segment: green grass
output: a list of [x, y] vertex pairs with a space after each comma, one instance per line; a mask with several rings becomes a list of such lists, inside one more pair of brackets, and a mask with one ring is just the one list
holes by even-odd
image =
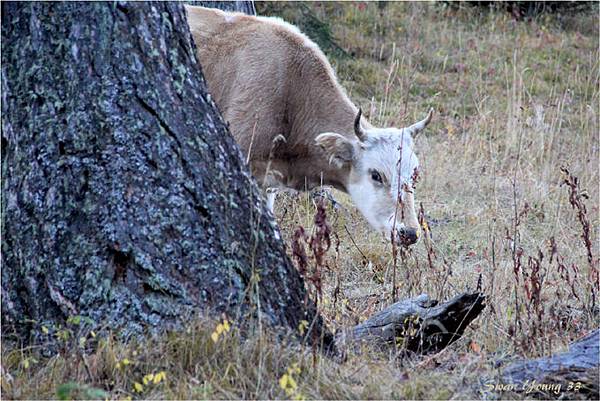
[[[382, 11], [376, 3], [309, 3], [307, 7], [319, 18], [327, 22], [336, 41], [351, 57], [332, 53], [331, 59], [345, 88], [374, 124], [404, 126], [422, 117], [430, 106], [437, 110], [432, 123], [416, 142], [423, 172], [416, 191], [433, 231], [433, 243], [420, 242], [398, 261], [397, 286], [401, 298], [426, 292], [443, 300], [476, 286], [480, 274], [489, 305], [458, 342], [434, 357], [404, 361], [376, 352], [350, 353], [347, 361], [340, 362], [317, 355], [313, 362], [312, 349], [286, 341], [284, 337], [261, 331], [243, 341], [235, 326], [215, 343], [210, 337], [218, 322], [201, 318], [186, 331], [135, 345], [103, 340], [97, 350], [83, 357], [75, 351], [44, 358], [37, 349], [15, 349], [5, 345], [2, 350], [2, 392], [4, 398], [54, 398], [60, 384], [73, 382], [107, 391], [110, 398], [228, 399], [233, 398], [422, 398], [426, 399], [481, 398], [479, 378], [496, 376], [495, 360], [534, 357], [560, 351], [569, 341], [598, 326], [598, 310], [590, 310], [593, 288], [579, 221], [569, 202], [569, 193], [559, 168], [564, 165], [579, 179], [580, 191], [585, 192], [595, 265], [598, 269], [599, 189], [599, 81], [598, 26], [595, 12], [565, 16], [544, 16], [529, 22], [514, 21], [507, 12], [481, 12], [473, 6], [455, 9], [428, 3], [391, 3]], [[379, 234], [372, 232], [345, 194], [333, 192], [344, 207], [336, 209], [328, 205], [328, 220], [339, 239], [338, 253], [330, 249], [323, 272], [324, 294], [320, 309], [331, 331], [355, 324], [391, 303], [393, 259], [391, 247]], [[287, 244], [298, 224], [312, 231], [315, 205], [307, 194], [279, 195], [276, 214]], [[527, 312], [528, 299], [523, 284], [524, 274], [532, 275], [531, 264], [542, 250], [541, 319]], [[293, 21], [300, 18], [299, 3], [264, 7]], [[555, 238], [556, 250], [569, 270], [569, 280], [559, 270], [555, 259], [550, 263], [549, 240]], [[513, 238], [523, 253], [520, 282], [514, 280]], [[167, 377], [159, 383], [143, 385], [143, 376], [164, 371]], [[279, 381], [290, 369], [295, 388], [287, 381], [287, 394]], [[436, 252], [432, 267], [428, 265], [427, 253]], [[336, 303], [333, 297], [337, 282], [341, 291]], [[515, 231], [515, 206], [521, 220]], [[136, 381], [144, 386], [141, 392], [134, 391]], [[86, 397], [86, 388], [73, 395]], [[572, 296], [569, 281], [579, 300]]]

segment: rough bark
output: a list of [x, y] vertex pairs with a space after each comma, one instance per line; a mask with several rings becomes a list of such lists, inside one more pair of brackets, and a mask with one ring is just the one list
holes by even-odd
[[438, 352], [461, 337], [465, 329], [481, 312], [485, 307], [483, 295], [475, 294], [461, 294], [446, 302], [440, 304], [435, 300], [430, 300], [429, 295], [423, 294], [414, 298], [397, 302], [371, 317], [364, 322], [352, 328], [345, 330], [338, 334], [336, 341], [339, 349], [354, 346], [363, 342], [382, 346], [393, 345], [399, 345], [404, 349], [415, 353], [426, 354]]
[[[500, 382], [507, 384], [512, 384], [517, 392], [526, 392], [531, 389], [530, 385], [534, 382], [542, 385], [561, 384], [561, 391], [557, 394], [551, 389], [546, 391], [542, 386], [540, 391], [530, 391], [528, 395], [532, 396], [556, 398], [556, 396], [566, 393], [572, 398], [578, 395], [588, 397], [592, 399], [599, 399], [599, 387], [598, 380], [600, 373], [600, 330], [596, 330], [570, 345], [568, 351], [550, 356], [531, 360], [518, 361], [510, 365], [502, 371]], [[571, 382], [572, 388], [568, 389]]]
[[[2, 333], [13, 331], [22, 339], [51, 338], [53, 328], [71, 316], [82, 316], [127, 336], [177, 327], [201, 312], [226, 313], [232, 320], [251, 312], [271, 324], [297, 328], [300, 320], [312, 321], [317, 316], [313, 307], [305, 307], [304, 283], [287, 256], [271, 215], [267, 212], [257, 187], [207, 91], [181, 3], [110, 2], [2, 3]], [[51, 329], [49, 334], [40, 333], [41, 325]]]

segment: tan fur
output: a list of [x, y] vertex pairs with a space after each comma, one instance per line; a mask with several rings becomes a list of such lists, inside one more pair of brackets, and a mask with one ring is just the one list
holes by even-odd
[[[333, 132], [355, 139], [353, 121], [358, 111], [336, 80], [333, 70], [322, 51], [295, 28], [272, 19], [191, 6], [186, 6], [190, 28], [198, 50], [198, 55], [210, 92], [230, 127], [232, 133], [248, 158], [253, 173], [264, 186], [272, 186], [275, 180], [286, 186], [300, 190], [309, 189], [322, 183], [345, 190], [348, 173], [330, 164], [327, 156], [316, 146], [315, 139], [320, 133]], [[277, 172], [265, 180], [267, 166]], [[286, 140], [274, 145], [274, 139], [281, 134]]]

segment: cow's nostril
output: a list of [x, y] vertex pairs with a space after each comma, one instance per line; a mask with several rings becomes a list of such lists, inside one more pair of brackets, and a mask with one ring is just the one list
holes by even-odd
[[411, 228], [404, 228], [400, 230], [400, 242], [404, 245], [411, 245], [416, 243], [418, 239], [418, 234], [417, 229]]

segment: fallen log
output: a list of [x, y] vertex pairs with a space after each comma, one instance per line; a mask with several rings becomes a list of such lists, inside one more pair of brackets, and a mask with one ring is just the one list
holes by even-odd
[[343, 330], [336, 335], [337, 350], [343, 351], [350, 347], [355, 347], [365, 343], [385, 347], [392, 345], [404, 350], [422, 354], [429, 354], [438, 352], [461, 337], [465, 329], [481, 312], [484, 308], [485, 297], [478, 293], [469, 294], [465, 293], [457, 296], [446, 302], [439, 304], [437, 300], [432, 300], [425, 294], [409, 299], [398, 302], [375, 314], [360, 324], [348, 329]]
[[598, 329], [589, 334], [570, 345], [568, 351], [545, 357], [529, 360], [522, 360], [513, 363], [503, 370], [500, 375], [499, 385], [489, 382], [484, 385], [491, 390], [509, 390], [514, 393], [524, 393], [528, 396], [542, 398], [578, 398], [599, 399], [599, 388], [598, 379], [600, 371], [600, 331]]

